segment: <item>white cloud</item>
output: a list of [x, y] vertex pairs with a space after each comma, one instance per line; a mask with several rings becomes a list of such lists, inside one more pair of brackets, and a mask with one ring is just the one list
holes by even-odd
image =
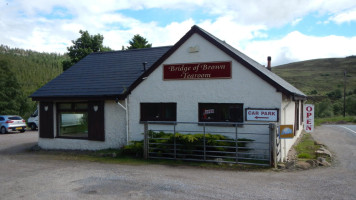
[[344, 12], [342, 12], [336, 15], [329, 18], [329, 20], [334, 22], [338, 24], [343, 24], [341, 23], [356, 21], [356, 8], [354, 9], [348, 10]]
[[298, 18], [294, 20], [293, 20], [291, 24], [292, 26], [296, 26], [298, 24], [300, 24], [298, 23], [302, 21], [302, 18]]
[[[135, 33], [145, 37], [153, 46], [174, 45], [195, 23], [199, 26], [238, 49], [243, 51], [263, 64], [268, 55], [273, 56], [274, 65], [288, 62], [321, 57], [331, 57], [355, 54], [355, 38], [338, 37], [334, 36], [322, 37], [315, 37], [304, 35], [299, 32], [293, 32], [278, 40], [265, 41], [269, 36], [265, 33], [272, 27], [279, 27], [289, 24], [296, 25], [307, 15], [311, 13], [321, 15], [325, 14], [334, 16], [329, 20], [342, 23], [354, 20], [356, 1], [352, 0], [291, 0], [287, 1], [279, 0], [227, 0], [223, 1], [209, 0], [198, 0], [194, 1], [188, 0], [157, 0], [153, 1], [141, 0], [109, 0], [105, 1], [89, 0], [64, 1], [60, 0], [44, 0], [18, 1], [0, 0], [0, 43], [14, 47], [43, 51], [63, 53], [67, 51], [66, 47], [71, 46], [71, 41], [79, 37], [79, 29], [87, 30], [92, 34], [104, 34], [104, 45], [119, 50], [122, 46], [126, 46]], [[202, 12], [211, 14], [211, 18], [203, 19], [186, 18], [182, 21], [173, 21], [167, 25], [161, 26], [155, 21], [147, 22], [120, 14], [123, 9], [140, 10], [148, 8], [175, 9], [190, 13]], [[264, 41], [254, 41], [257, 39], [264, 39]], [[54, 13], [56, 18], [49, 17]]]
[[356, 54], [356, 36], [352, 37], [334, 36], [318, 37], [305, 35], [297, 31], [295, 31], [290, 33], [284, 37], [278, 40], [262, 41], [257, 41], [249, 43], [244, 51], [248, 55], [256, 60], [262, 64], [265, 64], [267, 56], [272, 56], [272, 61], [273, 65], [278, 65], [297, 61], [313, 59], [319, 58], [338, 57], [343, 57]]

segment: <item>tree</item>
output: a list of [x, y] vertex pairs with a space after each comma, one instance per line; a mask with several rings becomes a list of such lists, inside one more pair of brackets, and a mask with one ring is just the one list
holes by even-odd
[[63, 66], [63, 70], [67, 70], [69, 68], [74, 64], [78, 62], [82, 59], [88, 55], [93, 52], [97, 52], [110, 51], [112, 50], [108, 47], [103, 46], [103, 42], [104, 38], [103, 36], [99, 34], [95, 35], [90, 35], [88, 31], [84, 31], [80, 30], [81, 37], [75, 40], [76, 41], [72, 40], [73, 45], [69, 47], [67, 47], [68, 52], [67, 55], [69, 56], [70, 60], [66, 60], [62, 62]]
[[8, 114], [17, 115], [22, 114], [19, 110], [23, 109], [21, 104], [24, 100], [24, 99], [21, 93], [21, 88], [17, 81], [13, 72], [9, 70], [8, 63], [4, 61], [0, 61], [0, 92], [1, 90], [0, 97], [0, 108], [1, 114]]
[[152, 46], [152, 44], [149, 44], [147, 40], [143, 37], [138, 34], [137, 34], [132, 38], [133, 39], [129, 41], [130, 46], [127, 47], [127, 49], [132, 49], [147, 48], [151, 48]]

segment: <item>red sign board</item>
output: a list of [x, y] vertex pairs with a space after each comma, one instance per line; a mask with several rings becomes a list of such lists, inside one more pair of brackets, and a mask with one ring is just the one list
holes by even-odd
[[172, 64], [164, 65], [163, 68], [163, 79], [166, 80], [172, 80], [177, 79], [184, 80], [207, 79], [220, 79], [231, 78], [231, 62], [210, 62], [208, 63], [194, 63], [176, 64]]

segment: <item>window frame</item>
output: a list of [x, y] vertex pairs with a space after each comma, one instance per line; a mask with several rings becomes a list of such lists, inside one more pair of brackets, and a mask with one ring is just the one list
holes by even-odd
[[[85, 137], [65, 136], [59, 134], [61, 134], [60, 129], [60, 120], [61, 114], [67, 112], [71, 112], [72, 114], [81, 113], [87, 114], [87, 118], [89, 118], [89, 102], [60, 102], [56, 103], [56, 111], [57, 109], [56, 116], [56, 122], [57, 132], [56, 137], [59, 138], [74, 139], [78, 139], [89, 140], [89, 119], [87, 119], [88, 126], [87, 127], [87, 134]], [[87, 108], [85, 109], [77, 109], [75, 105], [78, 104], [83, 104], [83, 103], [87, 104]], [[71, 104], [71, 108], [69, 109], [61, 109], [60, 106], [62, 104]]]
[[[174, 122], [178, 121], [177, 120], [177, 103], [175, 102], [141, 102], [140, 105], [140, 122], [153, 121]], [[146, 111], [142, 110], [145, 108], [142, 106], [149, 106], [149, 105], [153, 106], [154, 105], [159, 107], [159, 115], [160, 117], [155, 119], [148, 116], [143, 116], [148, 114], [149, 111], [145, 110]], [[170, 106], [174, 106], [174, 110], [173, 113], [174, 117], [172, 118], [167, 117], [165, 113], [166, 113], [167, 109], [169, 109]], [[162, 116], [164, 117], [161, 117]]]
[[[214, 122], [221, 123], [219, 122], [236, 123], [243, 123], [244, 121], [244, 104], [242, 103], [198, 103], [198, 121], [201, 122]], [[240, 115], [241, 116], [238, 116], [236, 121], [234, 120], [226, 120], [222, 118], [222, 113], [224, 109], [228, 109], [229, 110], [231, 106], [238, 107]], [[203, 109], [208, 106], [209, 107], [214, 107], [216, 110], [216, 116], [219, 118], [217, 119], [208, 120], [203, 118]], [[223, 114], [226, 115], [226, 114], [227, 113]]]

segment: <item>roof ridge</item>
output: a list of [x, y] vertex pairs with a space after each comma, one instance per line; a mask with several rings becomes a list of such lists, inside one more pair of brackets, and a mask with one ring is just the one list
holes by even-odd
[[90, 54], [100, 54], [111, 53], [126, 52], [136, 51], [147, 50], [153, 49], [164, 48], [172, 47], [174, 45], [167, 45], [165, 46], [152, 47], [146, 48], [131, 49], [125, 50], [118, 50], [108, 51], [94, 52]]

